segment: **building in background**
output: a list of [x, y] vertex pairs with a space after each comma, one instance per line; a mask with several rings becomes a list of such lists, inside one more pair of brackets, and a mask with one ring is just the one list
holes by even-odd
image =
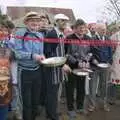
[[23, 18], [23, 17], [27, 12], [34, 11], [41, 13], [47, 13], [49, 15], [51, 23], [53, 20], [54, 22], [53, 17], [54, 15], [60, 13], [62, 13], [66, 15], [70, 18], [70, 23], [73, 23], [75, 21], [75, 17], [73, 12], [72, 9], [55, 8], [45, 7], [17, 7], [11, 6], [9, 7], [8, 5], [7, 9], [7, 13], [9, 17], [10, 16], [12, 20], [13, 20], [16, 25], [16, 27], [20, 27], [22, 26], [23, 28], [23, 22], [22, 24]]

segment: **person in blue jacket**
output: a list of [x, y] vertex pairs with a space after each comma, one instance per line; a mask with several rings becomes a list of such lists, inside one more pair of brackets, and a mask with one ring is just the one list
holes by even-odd
[[[15, 55], [18, 65], [18, 76], [20, 79], [18, 80], [21, 92], [21, 94], [23, 105], [23, 119], [26, 120], [35, 120], [35, 119], [37, 115], [37, 108], [39, 104], [40, 94], [41, 86], [42, 74], [42, 69], [40, 65], [41, 61], [45, 58], [43, 54], [43, 42], [36, 40], [33, 39], [43, 39], [43, 35], [39, 32], [38, 33], [40, 19], [40, 15], [38, 13], [34, 12], [28, 12], [24, 18], [24, 22], [26, 26], [26, 28], [22, 28], [17, 30], [15, 34], [15, 36], [22, 37], [22, 39], [17, 39], [16, 37], [15, 44]], [[31, 38], [30, 40], [26, 40], [25, 38]]]
[[[104, 63], [109, 65], [109, 67], [112, 63], [112, 47], [110, 46], [108, 46], [104, 44], [101, 46], [94, 46], [92, 50], [93, 55], [94, 59], [92, 62], [93, 66], [94, 70], [95, 68], [94, 74], [92, 79], [94, 79], [92, 90], [94, 92], [92, 92], [94, 97], [94, 101], [95, 99], [96, 94], [101, 97], [102, 102], [103, 100], [104, 105], [104, 109], [105, 111], [109, 111], [110, 110], [107, 103], [107, 93], [108, 88], [107, 84], [110, 78], [109, 75], [110, 77], [110, 72], [109, 68], [107, 69], [103, 69], [96, 66], [100, 63]], [[102, 41], [105, 42], [103, 41], [108, 41], [108, 43], [110, 39], [109, 38], [106, 34], [106, 31], [107, 29], [105, 24], [99, 23], [98, 25], [97, 23], [96, 29], [97, 33], [94, 38], [94, 40]], [[99, 83], [98, 80], [98, 76], [99, 78]], [[97, 90], [97, 94], [96, 92]]]

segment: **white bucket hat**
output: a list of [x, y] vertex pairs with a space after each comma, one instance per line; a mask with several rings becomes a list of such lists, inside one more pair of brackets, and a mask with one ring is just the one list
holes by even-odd
[[69, 20], [69, 17], [63, 14], [57, 14], [54, 16], [54, 20], [59, 20], [60, 19], [65, 20]]

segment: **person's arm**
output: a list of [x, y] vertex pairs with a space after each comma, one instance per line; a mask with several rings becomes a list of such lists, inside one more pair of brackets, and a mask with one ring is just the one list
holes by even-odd
[[[71, 50], [71, 45], [69, 44], [65, 44], [65, 52], [67, 59], [66, 64], [70, 66], [72, 68], [77, 68], [78, 66], [79, 61], [77, 59], [72, 53]], [[65, 40], [72, 40], [71, 36], [69, 36], [65, 38], [67, 39]]]

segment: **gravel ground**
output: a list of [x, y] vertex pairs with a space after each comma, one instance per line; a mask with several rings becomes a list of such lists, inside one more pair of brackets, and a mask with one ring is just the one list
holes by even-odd
[[[98, 109], [95, 111], [88, 114], [89, 115], [78, 114], [76, 120], [120, 120], [120, 101], [116, 101], [118, 102], [114, 105], [111, 105], [110, 108], [111, 109], [110, 112], [106, 112], [102, 109]], [[69, 120], [67, 115], [66, 112], [66, 108], [65, 103], [64, 105], [63, 103], [59, 105], [61, 106], [60, 109], [61, 113], [60, 114], [60, 120]], [[36, 120], [46, 120], [44, 116], [45, 116], [45, 115], [44, 111], [43, 111], [40, 116], [37, 117]], [[13, 114], [9, 114], [9, 119], [10, 117], [12, 118], [8, 120], [13, 120], [12, 115]]]

